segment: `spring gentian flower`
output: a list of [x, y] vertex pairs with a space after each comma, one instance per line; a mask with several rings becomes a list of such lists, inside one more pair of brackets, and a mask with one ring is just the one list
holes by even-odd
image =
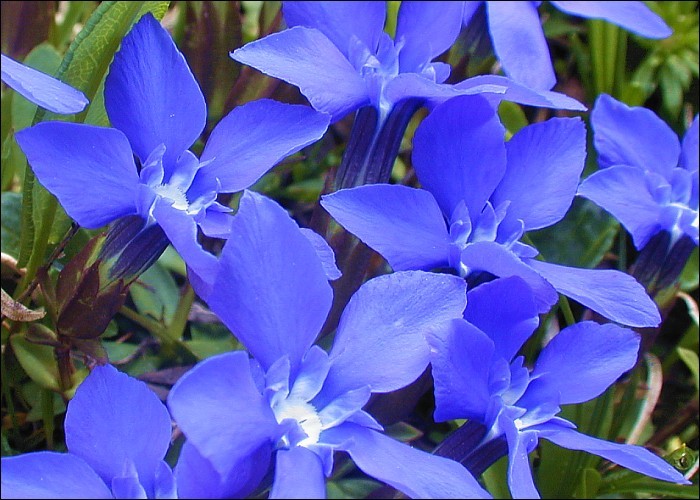
[[0, 67], [2, 81], [33, 103], [55, 113], [62, 114], [78, 113], [86, 107], [89, 101], [82, 92], [68, 85], [53, 77], [22, 64], [2, 54]]
[[331, 475], [334, 450], [346, 451], [363, 472], [413, 497], [464, 498], [488, 496], [464, 467], [450, 460], [420, 451], [383, 435], [381, 426], [362, 409], [372, 394], [394, 391], [413, 382], [428, 365], [429, 347], [424, 335], [462, 316], [466, 298], [464, 282], [456, 277], [415, 271], [399, 273], [371, 279], [357, 291], [346, 307], [329, 353], [313, 343], [330, 309], [333, 295], [324, 266], [311, 243], [279, 204], [246, 190], [234, 219], [232, 234], [221, 253], [219, 270], [206, 302], [250, 352], [228, 352], [200, 362], [173, 386], [167, 404], [187, 439], [182, 470], [200, 468], [201, 485], [189, 480], [180, 494], [244, 496], [256, 487], [274, 459], [276, 465], [270, 498], [325, 498], [325, 477]]
[[559, 292], [615, 321], [632, 326], [653, 326], [660, 322], [658, 310], [641, 285], [628, 275], [614, 270], [590, 270], [563, 266], [536, 260], [538, 250], [520, 241], [525, 232], [550, 226], [563, 218], [575, 195], [586, 154], [586, 130], [580, 118], [557, 118], [525, 127], [505, 143], [505, 131], [492, 107], [479, 96], [462, 96], [439, 106], [419, 125], [414, 136], [413, 165], [424, 189], [382, 184], [358, 187], [323, 196], [321, 204], [345, 228], [385, 257], [394, 270], [452, 268], [473, 286], [488, 278], [518, 275], [534, 289], [539, 312], [544, 313], [557, 301]]
[[612, 214], [631, 233], [635, 247], [641, 250], [657, 232], [662, 231], [670, 232], [673, 243], [685, 235], [698, 245], [698, 121], [697, 114], [681, 143], [670, 127], [650, 110], [640, 107], [630, 107], [603, 93], [597, 100], [591, 115], [591, 121], [600, 169], [582, 182], [578, 193], [596, 203]]
[[339, 172], [337, 185], [343, 187], [359, 184], [388, 181], [397, 151], [409, 120], [421, 105], [433, 105], [460, 94], [488, 93], [494, 104], [504, 99], [536, 106], [586, 110], [580, 103], [561, 94], [548, 91], [532, 91], [503, 77], [488, 75], [468, 79], [454, 86], [444, 84], [450, 73], [450, 65], [432, 60], [450, 48], [461, 30], [463, 4], [459, 2], [403, 2], [399, 9], [396, 34], [393, 39], [383, 31], [386, 14], [386, 2], [283, 2], [283, 15], [289, 28], [249, 43], [230, 54], [234, 59], [297, 86], [317, 110], [330, 113], [333, 122], [358, 109], [352, 135]]
[[[537, 8], [542, 2], [534, 1], [466, 1], [464, 11], [464, 23], [469, 24], [477, 10], [484, 5], [488, 27], [495, 53], [506, 75], [532, 89], [551, 89], [556, 83], [556, 79]], [[665, 38], [671, 35], [672, 31], [661, 18], [640, 1], [550, 1], [553, 6], [568, 14], [588, 18], [605, 20], [646, 38]]]
[[167, 235], [162, 251], [170, 240], [191, 268], [203, 268], [210, 264], [213, 258], [197, 245], [197, 226], [208, 236], [225, 237], [229, 234], [229, 209], [215, 201], [219, 193], [239, 191], [251, 185], [278, 161], [320, 138], [327, 128], [328, 117], [305, 106], [292, 106], [269, 100], [255, 101], [235, 109], [220, 121], [211, 134], [199, 160], [188, 149], [205, 129], [206, 107], [202, 93], [184, 58], [165, 29], [149, 13], [143, 16], [124, 39], [115, 57], [105, 82], [105, 107], [113, 128], [62, 122], [45, 122], [17, 133], [17, 140], [40, 182], [57, 197], [68, 214], [83, 227], [94, 229], [126, 216], [137, 215], [149, 226], [158, 225]]
[[532, 371], [523, 365], [524, 358], [516, 354], [538, 326], [538, 312], [530, 288], [518, 276], [496, 280], [469, 291], [464, 321], [455, 321], [453, 329], [444, 330], [445, 335], [432, 334], [428, 337], [432, 347], [432, 371], [435, 383], [435, 420], [465, 419], [482, 423], [488, 431], [472, 453], [478, 454], [489, 441], [505, 436], [508, 449], [508, 484], [514, 498], [539, 498], [531, 473], [528, 458], [541, 437], [567, 449], [587, 451], [642, 474], [666, 481], [689, 483], [672, 466], [643, 447], [610, 442], [577, 432], [574, 424], [558, 416], [560, 406], [585, 402], [598, 396], [636, 363], [640, 339], [634, 331], [611, 324], [602, 324], [586, 321], [564, 328], [542, 349]]
[[173, 473], [164, 460], [171, 439], [171, 420], [166, 407], [144, 383], [120, 372], [111, 365], [96, 366], [77, 389], [74, 397], [68, 404], [65, 421], [66, 444], [69, 453], [37, 452], [2, 458], [2, 498], [175, 498], [176, 491]]

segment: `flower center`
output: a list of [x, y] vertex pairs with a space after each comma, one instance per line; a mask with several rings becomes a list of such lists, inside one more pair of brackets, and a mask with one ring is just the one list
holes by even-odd
[[322, 429], [322, 422], [315, 407], [309, 403], [297, 398], [288, 398], [278, 403], [272, 408], [278, 423], [281, 423], [286, 420], [294, 420], [306, 436], [294, 436], [288, 433], [281, 438], [281, 444], [286, 447], [293, 446], [302, 446], [306, 447], [318, 443]]
[[158, 195], [165, 199], [172, 201], [173, 208], [186, 211], [190, 206], [185, 193], [177, 186], [170, 184], [161, 184], [153, 187], [153, 191]]

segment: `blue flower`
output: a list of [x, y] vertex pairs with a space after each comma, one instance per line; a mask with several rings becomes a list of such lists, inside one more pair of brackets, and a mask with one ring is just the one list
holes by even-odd
[[145, 384], [120, 372], [110, 365], [96, 367], [77, 389], [74, 397], [68, 404], [65, 421], [66, 442], [68, 453], [38, 452], [2, 458], [2, 498], [176, 498], [176, 491], [173, 473], [164, 460], [171, 439], [171, 420], [166, 407]]
[[672, 129], [650, 110], [639, 107], [630, 107], [603, 93], [598, 97], [591, 115], [591, 121], [600, 169], [581, 183], [578, 194], [591, 200], [612, 214], [631, 233], [636, 249], [643, 249], [654, 235], [663, 230], [671, 234], [671, 244], [686, 235], [698, 246], [698, 118], [697, 114], [681, 144]]
[[525, 232], [550, 226], [563, 218], [571, 204], [584, 166], [586, 135], [584, 124], [579, 118], [557, 118], [525, 127], [505, 143], [505, 131], [492, 107], [479, 96], [462, 96], [439, 106], [421, 123], [414, 136], [413, 163], [419, 181], [425, 189], [416, 189], [398, 185], [372, 185], [343, 190], [322, 197], [321, 204], [341, 225], [385, 257], [394, 270], [452, 268], [473, 286], [492, 277], [520, 276], [534, 289], [539, 313], [544, 313], [557, 301], [559, 292], [615, 321], [632, 326], [655, 326], [661, 321], [658, 310], [641, 285], [628, 275], [614, 270], [590, 270], [563, 266], [536, 260], [538, 250], [520, 241]]
[[236, 351], [215, 356], [199, 363], [176, 383], [169, 394], [168, 405], [176, 422], [187, 438], [176, 472], [180, 495], [243, 497], [256, 488], [274, 460], [275, 470], [270, 498], [325, 498], [325, 479], [332, 471], [334, 451], [346, 451], [362, 471], [413, 497], [464, 498], [488, 496], [464, 467], [450, 460], [420, 451], [383, 435], [381, 426], [362, 409], [372, 394], [393, 391], [412, 383], [429, 363], [429, 347], [424, 335], [462, 316], [466, 298], [464, 282], [456, 277], [415, 271], [383, 276], [369, 281], [356, 292], [343, 313], [330, 353], [313, 344], [331, 307], [333, 296], [326, 265], [320, 260], [315, 246], [281, 207], [269, 199], [246, 190], [234, 219], [232, 235], [223, 249], [211, 292], [206, 293], [207, 303], [251, 353]]
[[[541, 2], [530, 1], [512, 2], [486, 1], [467, 1], [464, 10], [464, 23], [469, 24], [478, 8], [484, 4], [488, 27], [495, 53], [506, 75], [532, 89], [551, 89], [556, 83], [556, 77], [552, 65], [547, 44], [537, 9]], [[633, 1], [616, 2], [598, 1], [550, 1], [552, 5], [565, 13], [581, 17], [605, 20], [644, 37], [651, 38], [665, 38], [671, 35], [672, 31], [663, 20], [648, 8], [643, 2]]]
[[540, 498], [531, 474], [528, 456], [541, 437], [565, 448], [593, 453], [637, 472], [662, 480], [690, 484], [672, 466], [641, 446], [613, 443], [576, 432], [574, 424], [558, 416], [561, 405], [578, 404], [597, 397], [635, 364], [640, 341], [636, 332], [611, 324], [602, 324], [586, 321], [563, 329], [542, 349], [532, 371], [523, 365], [524, 357], [515, 355], [538, 326], [538, 313], [530, 288], [518, 276], [494, 280], [470, 291], [463, 321], [454, 321], [452, 329], [444, 329], [445, 334], [432, 334], [428, 337], [432, 347], [431, 365], [435, 384], [435, 420], [466, 419], [482, 423], [488, 431], [472, 453], [479, 454], [485, 445], [493, 440], [506, 437], [508, 452], [508, 484], [514, 498]]
[[386, 2], [283, 2], [283, 13], [289, 28], [252, 42], [234, 51], [231, 56], [238, 61], [250, 65], [267, 74], [295, 85], [316, 109], [331, 114], [333, 122], [358, 109], [351, 135], [334, 183], [336, 189], [370, 183], [388, 182], [401, 141], [410, 119], [421, 106], [431, 107], [455, 96], [469, 94], [482, 94], [496, 106], [503, 99], [535, 106], [579, 110], [586, 110], [579, 102], [564, 95], [547, 90], [533, 91], [502, 76], [486, 75], [468, 79], [454, 85], [444, 84], [450, 73], [450, 65], [432, 60], [451, 47], [459, 32], [462, 22], [463, 2], [403, 2], [399, 8], [396, 35], [393, 39], [383, 31], [386, 14]]
[[366, 105], [378, 109], [381, 123], [400, 101], [413, 98], [435, 104], [460, 94], [491, 93], [495, 102], [505, 99], [537, 106], [585, 110], [577, 101], [555, 92], [535, 92], [499, 76], [489, 75], [472, 78], [453, 86], [443, 84], [450, 74], [449, 64], [431, 61], [451, 47], [462, 26], [463, 2], [405, 2], [400, 6], [394, 40], [383, 30], [386, 14], [386, 2], [283, 2], [284, 17], [289, 28], [248, 44], [234, 51], [231, 56], [238, 61], [297, 86], [315, 108], [333, 115], [333, 122]]
[[229, 234], [229, 208], [215, 202], [219, 193], [239, 191], [251, 185], [278, 161], [320, 138], [326, 130], [329, 118], [305, 106], [292, 106], [269, 100], [261, 100], [238, 107], [221, 120], [212, 132], [199, 160], [188, 149], [202, 133], [206, 120], [206, 107], [202, 93], [184, 58], [165, 29], [149, 14], [145, 14], [123, 40], [120, 51], [116, 54], [105, 82], [105, 107], [113, 128], [62, 122], [45, 122], [17, 133], [17, 140], [40, 182], [57, 197], [69, 215], [85, 228], [93, 229], [129, 215], [138, 215], [149, 225], [158, 224], [189, 265], [203, 274], [214, 258], [202, 250], [196, 239], [198, 226], [208, 236], [225, 237]]
[[55, 113], [62, 114], [78, 113], [86, 107], [89, 101], [82, 92], [48, 75], [17, 62], [2, 53], [0, 66], [2, 81], [33, 103]]

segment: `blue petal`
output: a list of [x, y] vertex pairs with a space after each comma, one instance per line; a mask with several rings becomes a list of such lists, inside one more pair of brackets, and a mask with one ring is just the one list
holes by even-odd
[[468, 292], [467, 297], [467, 305], [464, 316], [467, 321], [485, 333], [493, 340], [498, 355], [508, 361], [512, 360], [525, 342], [534, 332], [539, 323], [538, 311], [535, 304], [531, 288], [520, 277], [515, 276], [507, 278], [502, 278], [483, 284]]
[[454, 276], [414, 271], [403, 271], [375, 278], [365, 283], [351, 298], [341, 317], [330, 357], [332, 363], [323, 392], [331, 399], [347, 391], [367, 385], [375, 392], [391, 392], [412, 383], [428, 365], [429, 349], [425, 335], [446, 322], [461, 317], [466, 303], [465, 281]]
[[611, 2], [589, 1], [552, 1], [551, 3], [560, 10], [568, 14], [590, 18], [599, 18], [620, 26], [629, 31], [648, 38], [665, 38], [670, 36], [673, 32], [663, 19], [656, 14], [640, 1], [623, 1]]
[[479, 214], [505, 172], [506, 164], [506, 154], [504, 142], [505, 131], [492, 107], [480, 97], [462, 96], [449, 101], [433, 110], [420, 124], [414, 136], [413, 164], [422, 186], [434, 195], [443, 213], [449, 216], [461, 200], [465, 201], [470, 214]]
[[192, 190], [197, 190], [196, 183], [204, 181], [198, 178], [217, 179], [220, 184], [219, 192], [236, 192], [249, 187], [281, 160], [320, 139], [326, 131], [330, 116], [317, 112], [307, 106], [286, 104], [267, 99], [260, 99], [235, 108], [219, 122], [211, 133], [201, 157], [201, 163], [208, 162], [198, 172]]
[[220, 476], [226, 478], [255, 454], [259, 448], [273, 441], [276, 437], [278, 425], [271, 408], [254, 383], [247, 354], [241, 350], [211, 357], [201, 362], [179, 379], [170, 392], [168, 398], [168, 405], [175, 420], [189, 441], [203, 458], [209, 461]]
[[486, 83], [482, 85], [478, 83], [471, 84], [473, 79], [465, 80], [466, 84], [460, 89], [452, 85], [438, 83], [433, 79], [417, 73], [401, 73], [386, 83], [383, 95], [387, 102], [395, 104], [402, 100], [411, 98], [418, 99], [433, 107], [438, 105], [454, 97], [479, 94], [483, 97], [492, 96], [496, 103], [500, 102], [496, 95], [503, 97], [507, 89], [504, 85]]
[[620, 222], [632, 236], [636, 249], [642, 249], [653, 235], [661, 230], [660, 221], [662, 213], [662, 208], [654, 198], [648, 187], [648, 177], [644, 171], [636, 167], [623, 165], [618, 165], [599, 170], [585, 179], [579, 187], [578, 194], [592, 201], [607, 211]]
[[314, 248], [322, 264], [328, 280], [334, 281], [343, 275], [336, 265], [335, 255], [331, 247], [322, 236], [310, 229], [304, 228], [299, 228], [303, 235], [307, 238]]
[[700, 139], [699, 118], [697, 114], [690, 126], [687, 130], [682, 141], [680, 166], [691, 172], [697, 173], [698, 171], [700, 159], [699, 144]]
[[252, 42], [234, 51], [231, 55], [237, 61], [252, 66], [266, 74], [281, 79], [298, 87], [316, 110], [330, 114], [334, 122], [369, 102], [369, 95], [364, 81], [347, 59], [331, 41], [322, 33], [315, 29], [297, 26]]
[[601, 94], [596, 101], [591, 116], [591, 123], [594, 133], [594, 142], [598, 155], [598, 161], [601, 167], [607, 167], [613, 165], [625, 165], [632, 166], [645, 170], [652, 170], [669, 179], [672, 169], [677, 166], [681, 150], [678, 138], [668, 125], [650, 110], [642, 107], [630, 107], [606, 94]]
[[681, 167], [694, 174], [692, 180], [691, 196], [688, 205], [697, 210], [699, 197], [699, 182], [698, 171], [700, 159], [699, 147], [700, 133], [698, 122], [698, 116], [697, 114], [691, 125], [688, 129], [683, 139], [680, 163]]
[[553, 118], [544, 122], [528, 126], [516, 133], [506, 145], [507, 155], [507, 169], [491, 200], [495, 207], [505, 201], [510, 201], [506, 217], [513, 220], [522, 219], [525, 231], [547, 227], [561, 220], [569, 208], [576, 193], [581, 173], [585, 165], [586, 151], [586, 132], [584, 124], [579, 118]]
[[661, 480], [690, 485], [690, 481], [686, 480], [681, 473], [664, 460], [641, 446], [615, 443], [582, 434], [573, 430], [550, 423], [540, 427], [540, 436], [558, 445], [568, 449], [585, 451], [602, 457], [624, 467], [648, 476]]
[[504, 90], [499, 93], [489, 92], [481, 95], [494, 106], [504, 100], [531, 106], [577, 111], [586, 111], [586, 107], [576, 100], [564, 94], [542, 89], [531, 89], [508, 78], [496, 75], [481, 75], [463, 81], [453, 86], [455, 91], [462, 92], [470, 89], [489, 86], [494, 87], [499, 87]]
[[498, 277], [517, 276], [524, 280], [533, 291], [538, 313], [546, 313], [558, 299], [556, 291], [548, 281], [529, 265], [524, 262], [515, 254], [504, 246], [494, 242], [484, 241], [467, 245], [462, 252], [461, 261], [471, 271], [485, 271]]
[[167, 409], [154, 393], [144, 383], [126, 375], [110, 365], [97, 366], [80, 386], [68, 406], [65, 423], [66, 444], [71, 453], [81, 457], [98, 473], [107, 484], [111, 484], [112, 479], [122, 475], [125, 464], [133, 461], [141, 484], [149, 495], [154, 493], [156, 472], [169, 447], [171, 432], [171, 421]]
[[137, 212], [135, 201], [139, 181], [130, 146], [126, 137], [118, 130], [65, 122], [44, 122], [17, 132], [16, 139], [26, 156], [39, 182], [58, 198], [66, 212], [82, 226], [89, 229], [96, 229], [118, 218]]
[[623, 374], [636, 364], [640, 340], [638, 334], [628, 329], [611, 324], [602, 325], [591, 321], [585, 321], [568, 327], [557, 334], [541, 351], [532, 374], [532, 380], [523, 399], [530, 400], [534, 398], [540, 403], [550, 401], [561, 405], [582, 403], [600, 395]]
[[638, 283], [633, 277], [619, 271], [602, 269], [583, 269], [557, 265], [530, 259], [528, 264], [554, 286], [557, 291], [573, 299], [608, 318], [614, 321], [625, 325], [639, 327], [649, 327], [658, 325], [661, 321], [658, 309], [654, 302], [647, 294], [643, 286]]
[[105, 82], [105, 105], [111, 124], [126, 134], [135, 152], [143, 163], [157, 146], [164, 143], [166, 147], [164, 162], [167, 180], [178, 157], [194, 143], [204, 128], [206, 121], [206, 105], [201, 91], [185, 60], [168, 33], [151, 14], [147, 12], [122, 40], [121, 48], [115, 55]]
[[177, 499], [177, 489], [175, 475], [169, 464], [163, 460], [157, 467], [155, 475], [154, 497], [160, 499]]
[[541, 498], [535, 486], [529, 461], [528, 455], [537, 446], [537, 433], [530, 431], [520, 432], [516, 427], [513, 421], [503, 411], [498, 417], [499, 427], [504, 430], [508, 444], [508, 484], [513, 498], [521, 498], [525, 499], [532, 498]]
[[52, 498], [78, 499], [103, 498], [113, 498], [111, 491], [99, 476], [83, 459], [69, 453], [65, 454], [50, 452], [37, 452], [16, 456], [2, 458], [1, 495], [3, 499]]
[[234, 218], [231, 236], [221, 253], [219, 270], [207, 300], [209, 305], [266, 370], [281, 357], [289, 354], [293, 373], [323, 325], [332, 302], [332, 291], [322, 264], [313, 246], [283, 208], [274, 201], [247, 190], [241, 199], [238, 212]]
[[428, 340], [431, 346], [431, 363], [436, 407], [434, 417], [436, 421], [464, 418], [473, 419], [484, 422], [491, 394], [489, 388], [489, 376], [495, 349], [494, 342], [481, 330], [463, 320], [454, 320], [447, 334], [429, 335]]
[[348, 452], [357, 466], [368, 475], [388, 484], [412, 498], [491, 498], [466, 469], [456, 462], [443, 457], [427, 453], [395, 440], [375, 431], [346, 422], [343, 426], [326, 431], [327, 439], [336, 441], [342, 449]]
[[[556, 83], [556, 78], [552, 65], [548, 47], [545, 39], [536, 5], [531, 2], [486, 2], [489, 30], [494, 48], [505, 73], [514, 80], [523, 84], [527, 87], [538, 90], [550, 90]], [[527, 50], [522, 49], [527, 46]]]
[[386, 6], [383, 2], [369, 1], [335, 1], [331, 2], [307, 1], [284, 1], [282, 9], [285, 21], [289, 27], [302, 26], [319, 30], [347, 57], [352, 39], [356, 36], [372, 53], [376, 50], [383, 31], [386, 14]]
[[83, 93], [53, 77], [22, 64], [2, 54], [0, 63], [2, 81], [31, 102], [55, 113], [64, 114], [78, 113], [84, 109], [89, 102]]
[[196, 290], [202, 299], [206, 299], [209, 287], [213, 281], [218, 264], [215, 256], [204, 250], [197, 240], [197, 225], [193, 217], [184, 211], [172, 207], [166, 200], [158, 199], [153, 208], [152, 214], [165, 233], [172, 244], [188, 266], [188, 273], [197, 275], [200, 281], [192, 280], [193, 285], [198, 284]]
[[294, 498], [321, 499], [326, 498], [325, 480], [320, 459], [315, 453], [303, 447], [296, 446], [290, 449], [279, 449], [276, 454], [276, 464], [274, 480], [269, 498]]
[[258, 486], [263, 476], [267, 473], [271, 455], [270, 447], [264, 445], [257, 451], [243, 460], [224, 478], [214, 469], [212, 464], [200, 455], [196, 448], [187, 440], [181, 450], [176, 468], [177, 491], [179, 498], [245, 498]]
[[400, 72], [413, 72], [420, 73], [427, 63], [450, 48], [459, 34], [462, 24], [463, 2], [406, 2], [401, 4], [398, 14], [395, 39], [396, 45], [401, 47], [399, 54]]
[[112, 492], [115, 498], [132, 499], [141, 499], [145, 500], [150, 498], [139, 481], [138, 475], [135, 471], [131, 474], [112, 478], [111, 483]]
[[450, 249], [450, 240], [444, 218], [433, 196], [427, 191], [396, 185], [376, 184], [341, 190], [322, 197], [321, 204], [341, 225], [383, 256], [395, 271], [408, 270], [429, 270], [434, 268], [447, 266]]

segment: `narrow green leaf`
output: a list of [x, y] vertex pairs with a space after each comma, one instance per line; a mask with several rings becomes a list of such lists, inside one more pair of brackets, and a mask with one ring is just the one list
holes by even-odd
[[27, 341], [20, 335], [14, 335], [10, 337], [10, 343], [14, 353], [23, 369], [31, 379], [43, 388], [56, 391], [60, 391], [58, 368], [54, 354], [54, 349], [50, 347], [42, 345], [32, 344]]
[[678, 354], [680, 358], [686, 365], [692, 374], [696, 390], [700, 390], [700, 370], [698, 354], [692, 350], [688, 349], [678, 346], [677, 348]]
[[22, 197], [21, 193], [6, 192], [1, 194], [1, 203], [2, 217], [0, 220], [0, 248], [2, 252], [11, 255], [16, 258], [19, 253], [19, 246], [20, 236], [19, 234]]
[[145, 315], [149, 315], [167, 325], [172, 321], [179, 299], [179, 290], [175, 281], [169, 273], [160, 264], [156, 263], [147, 270], [131, 285], [130, 290], [131, 296], [140, 314]]
[[602, 482], [601, 476], [595, 469], [587, 468], [582, 471], [579, 482], [573, 495], [576, 498], [594, 498], [598, 491]]

